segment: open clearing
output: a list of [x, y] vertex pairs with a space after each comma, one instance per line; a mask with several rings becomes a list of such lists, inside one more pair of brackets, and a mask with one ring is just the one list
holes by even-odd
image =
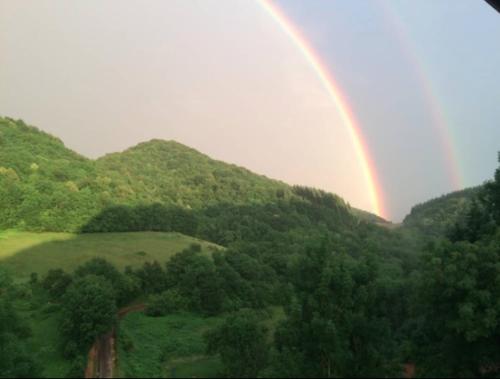
[[49, 269], [60, 268], [70, 271], [90, 259], [98, 257], [104, 258], [121, 270], [128, 266], [137, 267], [148, 261], [156, 260], [163, 264], [172, 256], [194, 243], [202, 245], [202, 252], [208, 254], [222, 248], [214, 244], [176, 233], [145, 232], [125, 233], [106, 233], [84, 234], [56, 233], [35, 233], [11, 231], [0, 232], [0, 266], [5, 267], [18, 280], [26, 280], [33, 271], [43, 276]]

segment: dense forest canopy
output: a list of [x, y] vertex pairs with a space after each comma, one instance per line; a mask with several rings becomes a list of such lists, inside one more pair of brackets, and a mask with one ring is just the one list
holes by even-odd
[[414, 206], [405, 218], [403, 222], [405, 226], [417, 228], [424, 233], [436, 236], [445, 234], [454, 224], [468, 209], [476, 198], [481, 194], [482, 186], [476, 187], [450, 193]]

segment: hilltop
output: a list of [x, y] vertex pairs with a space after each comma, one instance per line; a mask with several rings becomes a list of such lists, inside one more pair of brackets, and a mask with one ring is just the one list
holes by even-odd
[[118, 206], [138, 207], [158, 204], [190, 211], [212, 208], [222, 204], [236, 206], [262, 206], [287, 201], [301, 201], [313, 206], [320, 206], [324, 199], [327, 206], [346, 215], [346, 222], [352, 222], [351, 218], [361, 216], [367, 220], [379, 220], [364, 212], [355, 212], [339, 197], [322, 191], [292, 186], [254, 173], [242, 167], [215, 160], [193, 149], [173, 141], [154, 140], [141, 143], [122, 152], [109, 154], [96, 160], [86, 158], [67, 148], [61, 140], [26, 124], [22, 121], [0, 117], [0, 229], [12, 228], [35, 231], [77, 231], [106, 209]]
[[289, 191], [289, 187], [283, 183], [255, 174], [243, 168], [213, 159], [191, 148], [174, 141], [155, 140], [141, 143], [136, 146], [119, 153], [109, 154], [97, 160], [96, 165], [99, 174], [108, 176], [112, 183], [120, 183], [120, 188], [116, 188], [114, 195], [128, 200], [149, 202], [154, 201], [170, 203], [189, 208], [198, 208], [211, 204], [220, 202], [241, 203], [270, 201], [276, 198], [277, 191]]

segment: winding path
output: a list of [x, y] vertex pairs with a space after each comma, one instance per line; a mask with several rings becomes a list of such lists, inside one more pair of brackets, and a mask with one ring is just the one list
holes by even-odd
[[[116, 340], [116, 328], [114, 327], [109, 332], [97, 338], [97, 339], [91, 348], [88, 355], [88, 361], [84, 377], [87, 378], [113, 378], [114, 370], [116, 359], [116, 350], [115, 346]], [[122, 308], [119, 310], [117, 315], [119, 320], [126, 316], [128, 313], [143, 311], [145, 308], [145, 304], [140, 303]]]

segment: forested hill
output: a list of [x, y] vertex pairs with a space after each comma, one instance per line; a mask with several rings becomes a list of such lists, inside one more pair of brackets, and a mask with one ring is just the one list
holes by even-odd
[[473, 200], [477, 198], [483, 186], [479, 186], [450, 193], [414, 206], [411, 210], [410, 214], [406, 216], [403, 222], [403, 226], [416, 228], [420, 231], [429, 236], [444, 236], [457, 222], [468, 209]]
[[[494, 300], [500, 298], [500, 166], [484, 187], [451, 194], [415, 207], [400, 229], [378, 227], [379, 219], [353, 211], [339, 196], [304, 187], [292, 187], [209, 158], [175, 142], [152, 141], [93, 161], [66, 149], [62, 142], [19, 121], [0, 119], [0, 228], [89, 232], [176, 231], [225, 248], [206, 256], [196, 243], [163, 262], [144, 262], [143, 267], [127, 267], [122, 273], [105, 259], [114, 257], [114, 250], [90, 249], [97, 259], [83, 263], [70, 273], [57, 268], [63, 264], [46, 258], [47, 275], [40, 279], [35, 271], [28, 282], [18, 284], [0, 267], [0, 311], [0, 377], [39, 377], [56, 356], [70, 371], [61, 375], [81, 378], [90, 347], [99, 335], [118, 326], [117, 308], [145, 298], [144, 328], [136, 336], [147, 336], [148, 353], [144, 356], [126, 333], [119, 334], [118, 341], [134, 348], [120, 348], [122, 362], [127, 352], [140, 358], [137, 367], [158, 367], [158, 373], [135, 372], [127, 377], [162, 376], [166, 366], [172, 340], [170, 333], [160, 335], [150, 325], [169, 326], [163, 321], [158, 325], [152, 317], [174, 317], [187, 323], [193, 317], [221, 317], [218, 326], [206, 329], [197, 349], [184, 351], [212, 356], [223, 368], [218, 377], [401, 377], [403, 364], [409, 377], [413, 370], [416, 377], [499, 377], [500, 302]], [[58, 343], [45, 342], [49, 333], [30, 333], [28, 328], [21, 327], [25, 315], [37, 329], [49, 326], [41, 322], [51, 313], [57, 327], [52, 332]], [[67, 257], [87, 238], [107, 235], [78, 235], [62, 250]], [[138, 250], [131, 246], [126, 256], [148, 259], [151, 249]], [[279, 309], [283, 315], [268, 332], [267, 316]], [[29, 259], [39, 246], [16, 253], [19, 259]], [[40, 349], [30, 338], [45, 338]], [[40, 351], [51, 351], [50, 359], [43, 359]], [[174, 327], [186, 337], [177, 320]], [[428, 244], [431, 235], [438, 237]]]
[[254, 202], [258, 203], [270, 201], [276, 198], [278, 192], [284, 196], [286, 192], [290, 192], [290, 188], [283, 183], [257, 175], [245, 169], [219, 161], [214, 160], [203, 154], [193, 149], [173, 141], [152, 140], [138, 145], [120, 153], [109, 154], [97, 160], [96, 165], [100, 174], [107, 177], [113, 183], [119, 183], [114, 195], [127, 200], [140, 201], [155, 201], [172, 203], [182, 207], [197, 208], [218, 202], [243, 203]]
[[214, 160], [190, 148], [175, 142], [155, 140], [140, 144], [120, 153], [109, 154], [97, 160], [88, 159], [66, 148], [62, 141], [19, 120], [0, 117], [0, 228], [15, 228], [29, 230], [76, 231], [107, 209], [118, 206], [138, 207], [156, 204], [188, 210], [197, 210], [224, 204], [235, 206], [256, 206], [290, 201], [306, 203], [311, 206], [334, 210], [336, 217], [345, 218], [345, 222], [350, 223], [357, 217], [349, 206], [338, 196], [307, 188], [293, 187], [251, 172], [237, 166]]

